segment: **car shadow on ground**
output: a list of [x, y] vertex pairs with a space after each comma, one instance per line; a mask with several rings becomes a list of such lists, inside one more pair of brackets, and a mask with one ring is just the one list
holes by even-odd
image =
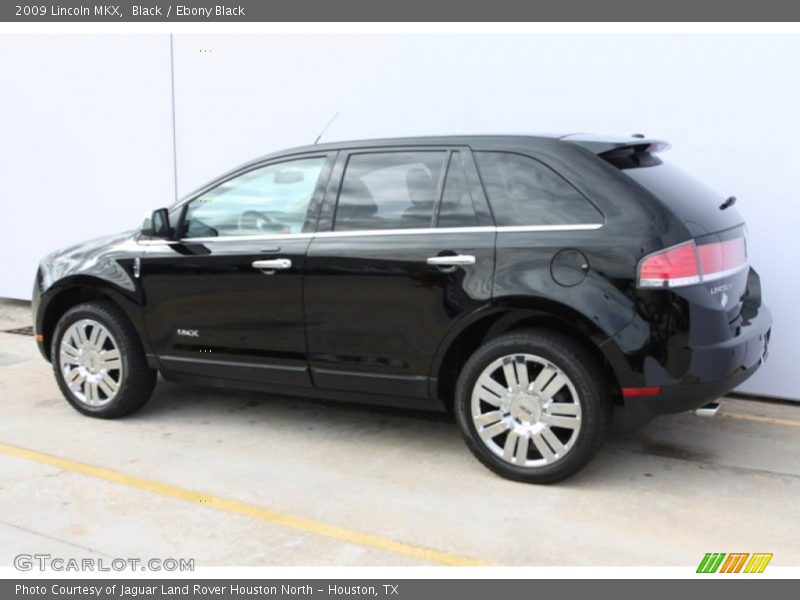
[[[445, 411], [424, 411], [246, 391], [232, 391], [192, 385], [178, 384], [160, 379], [150, 402], [132, 418], [149, 422], [172, 431], [179, 430], [182, 423], [191, 422], [215, 427], [213, 437], [220, 439], [257, 434], [259, 425], [282, 430], [292, 429], [320, 432], [333, 438], [347, 438], [356, 432], [366, 435], [385, 445], [422, 445], [426, 450], [442, 459], [473, 460], [462, 440], [453, 415]], [[714, 462], [716, 451], [696, 443], [686, 444], [680, 439], [673, 441], [663, 434], [668, 430], [692, 428], [692, 418], [687, 415], [664, 416], [634, 431], [613, 429], [607, 442], [587, 468], [559, 485], [573, 487], [609, 486], [636, 475], [652, 478], [653, 459], [665, 459], [702, 464]], [[494, 477], [475, 461], [475, 470], [489, 477]], [[628, 464], [630, 473], [621, 472], [617, 464], [622, 461]]]

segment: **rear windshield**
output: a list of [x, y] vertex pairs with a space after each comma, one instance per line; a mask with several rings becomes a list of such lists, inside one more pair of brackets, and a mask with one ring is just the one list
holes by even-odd
[[631, 168], [621, 168], [622, 172], [659, 199], [683, 221], [698, 226], [707, 233], [717, 232], [741, 224], [743, 220], [735, 207], [731, 206], [723, 210], [719, 208], [729, 195], [721, 194], [674, 166], [662, 162], [651, 166], [639, 166]]

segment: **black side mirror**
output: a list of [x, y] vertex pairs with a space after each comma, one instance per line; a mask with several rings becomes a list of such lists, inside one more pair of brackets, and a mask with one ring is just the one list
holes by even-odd
[[170, 227], [168, 210], [165, 208], [161, 208], [154, 211], [149, 219], [146, 218], [142, 228], [142, 233], [147, 236], [156, 238], [171, 239], [173, 235], [173, 229]]

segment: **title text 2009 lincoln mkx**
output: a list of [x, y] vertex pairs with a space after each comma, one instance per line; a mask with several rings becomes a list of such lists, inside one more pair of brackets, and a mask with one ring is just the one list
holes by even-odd
[[50, 254], [39, 266], [34, 289], [35, 333], [65, 397], [81, 413], [102, 418], [121, 417], [141, 407], [153, 392], [157, 371], [170, 380], [410, 407], [446, 407], [454, 412], [468, 447], [483, 464], [505, 477], [526, 482], [552, 482], [575, 473], [597, 452], [615, 413], [640, 423], [656, 415], [696, 409], [730, 391], [754, 372], [766, 356], [772, 317], [761, 301], [760, 279], [748, 263], [744, 224], [732, 197], [722, 197], [660, 158], [667, 143], [642, 137], [570, 136], [478, 136], [409, 138], [315, 145], [269, 155], [231, 171], [167, 209], [156, 210], [141, 229], [90, 242]]

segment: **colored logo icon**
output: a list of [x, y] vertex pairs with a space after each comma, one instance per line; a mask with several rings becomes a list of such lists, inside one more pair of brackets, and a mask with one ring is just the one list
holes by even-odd
[[706, 553], [696, 570], [697, 573], [763, 573], [774, 555], [770, 553]]

